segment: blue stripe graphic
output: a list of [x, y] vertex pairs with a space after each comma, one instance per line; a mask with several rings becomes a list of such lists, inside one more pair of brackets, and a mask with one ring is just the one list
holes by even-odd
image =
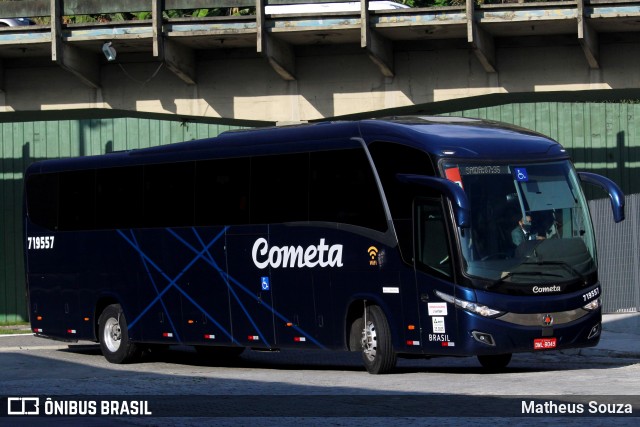
[[[169, 321], [171, 327], [178, 341], [178, 342], [182, 342], [181, 341], [180, 337], [175, 327], [169, 312], [166, 307], [163, 300], [160, 298], [160, 302], [167, 317]], [[145, 269], [154, 289], [157, 295], [159, 293], [158, 289], [152, 274], [148, 267], [148, 265], [144, 257], [141, 257]], [[132, 240], [134, 243], [136, 248], [140, 249], [139, 244], [132, 229], [130, 231]], [[128, 329], [132, 328], [129, 324]]]
[[[130, 239], [122, 230], [117, 230], [119, 234], [140, 256], [148, 276], [157, 295], [128, 326], [130, 330], [159, 300], [168, 317], [172, 328], [180, 343], [180, 339], [175, 327], [162, 298], [173, 287], [179, 292], [212, 322], [230, 339], [236, 344], [240, 343], [209, 313], [202, 307], [185, 291], [177, 283], [180, 278], [185, 275], [196, 262], [201, 259], [212, 267], [220, 276], [225, 283], [229, 291], [242, 310], [262, 341], [269, 347], [271, 346], [234, 289], [234, 284], [266, 309], [286, 323], [293, 323], [267, 303], [261, 300], [245, 286], [237, 280], [226, 273], [216, 262], [210, 251], [211, 247], [226, 233], [229, 227], [225, 227], [207, 245], [196, 229], [191, 229], [203, 249], [197, 249], [170, 228], [164, 229], [195, 254], [194, 258], [188, 263], [176, 277], [171, 278], [142, 250], [132, 230]], [[292, 328], [320, 348], [327, 349], [323, 345], [298, 326], [293, 324]], [[168, 283], [160, 292], [149, 266], [158, 272]]]

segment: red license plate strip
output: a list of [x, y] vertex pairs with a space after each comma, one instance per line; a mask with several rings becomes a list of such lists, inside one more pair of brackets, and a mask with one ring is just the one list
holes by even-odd
[[534, 350], [543, 350], [556, 348], [557, 340], [555, 337], [553, 338], [544, 338], [534, 339]]

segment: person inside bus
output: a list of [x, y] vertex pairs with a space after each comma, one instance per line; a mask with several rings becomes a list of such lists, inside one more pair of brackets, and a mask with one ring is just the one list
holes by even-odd
[[528, 216], [518, 219], [518, 225], [511, 231], [511, 236], [513, 244], [517, 247], [523, 242], [527, 240], [534, 240], [535, 236], [532, 235], [531, 230], [531, 216], [527, 215]]
[[519, 219], [517, 227], [512, 230], [512, 241], [515, 246], [514, 256], [517, 258], [526, 258], [530, 256], [541, 241], [546, 239], [546, 234], [540, 230], [540, 224], [536, 222], [535, 225], [530, 215], [525, 215], [527, 216]]

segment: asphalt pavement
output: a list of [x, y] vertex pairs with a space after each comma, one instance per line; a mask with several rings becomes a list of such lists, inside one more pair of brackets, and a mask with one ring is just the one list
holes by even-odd
[[[372, 415], [358, 418], [338, 417], [324, 419], [317, 417], [284, 417], [278, 416], [257, 418], [245, 417], [207, 417], [203, 418], [193, 417], [182, 418], [170, 417], [155, 417], [151, 418], [137, 417], [104, 418], [68, 417], [58, 417], [54, 419], [47, 417], [25, 417], [8, 420], [0, 417], [0, 425], [8, 425], [24, 427], [60, 425], [77, 426], [106, 427], [116, 424], [123, 426], [163, 426], [200, 427], [204, 425], [214, 425], [234, 427], [239, 425], [286, 426], [312, 425], [322, 426], [359, 425], [366, 424], [370, 426], [402, 426], [411, 425], [474, 426], [480, 424], [489, 424], [495, 426], [510, 426], [514, 424], [514, 419], [505, 416], [495, 417], [432, 417], [422, 418], [410, 417], [411, 412], [406, 411], [407, 416], [397, 417], [377, 417]], [[636, 365], [640, 357], [640, 313], [623, 313], [603, 315], [603, 328], [600, 344], [596, 347], [561, 351], [565, 354], [578, 354], [587, 356], [631, 359], [619, 363]], [[31, 355], [24, 350], [47, 347], [53, 349], [66, 347], [66, 343], [31, 338], [27, 340], [8, 337], [0, 341], [0, 352], [19, 349], [26, 359], [20, 366], [26, 366]], [[210, 380], [233, 385], [234, 380], [245, 387], [253, 382], [260, 383], [260, 378], [256, 380], [255, 375], [269, 375], [269, 368], [258, 374], [257, 370], [251, 369], [251, 374], [239, 369], [240, 375], [252, 375], [251, 380], [232, 378], [226, 378], [222, 375], [212, 379], [196, 374], [184, 378], [186, 386], [191, 390]], [[553, 424], [583, 426], [586, 419], [579, 417], [569, 417], [559, 418], [537, 416], [517, 418], [517, 425], [536, 426], [543, 424]], [[173, 376], [155, 372], [147, 372], [144, 387], [150, 387], [161, 382], [155, 378], [162, 378], [162, 384], [170, 384], [174, 390], [180, 390], [180, 375]], [[528, 386], [535, 388], [534, 380], [527, 370], [521, 371], [516, 369], [506, 375], [504, 380], [499, 376], [495, 376], [494, 381], [507, 381], [503, 384], [518, 383], [517, 378], [526, 378]], [[446, 396], [446, 380], [441, 379], [451, 374], [447, 370], [440, 372], [436, 367], [428, 371], [438, 391]], [[70, 384], [75, 389], [81, 384], [99, 381], [90, 374], [79, 373], [72, 376], [72, 380], [56, 386], [62, 390]], [[634, 424], [625, 418], [605, 418], [599, 417], [596, 425], [624, 426]], [[122, 372], [129, 368], [113, 369], [113, 384], [111, 390], [116, 389], [122, 385], [122, 381], [130, 381], [129, 377]], [[407, 380], [401, 373], [396, 376], [391, 376], [385, 379], [392, 382], [398, 381], [404, 389], [407, 385]], [[484, 395], [476, 396], [470, 391], [471, 397], [479, 400], [474, 403], [475, 407], [486, 407], [488, 403], [484, 400]], [[544, 370], [539, 374], [534, 370], [541, 384], [548, 380]], [[306, 385], [309, 380], [311, 373], [300, 374]], [[70, 365], [62, 358], [56, 362], [61, 366]], [[591, 371], [585, 374], [575, 371], [575, 375], [592, 376]], [[332, 379], [324, 379], [321, 382], [324, 388]], [[35, 381], [31, 375], [26, 375], [26, 381]], [[169, 360], [166, 364], [170, 371], [174, 371]], [[474, 376], [473, 371], [466, 370], [466, 375]], [[624, 370], [621, 375], [638, 371]], [[155, 392], [150, 388], [144, 388], [150, 393]], [[491, 406], [504, 399], [498, 398]], [[511, 408], [513, 402], [507, 401], [508, 407]], [[624, 369], [615, 369], [614, 374]], [[294, 375], [290, 369], [287, 375]], [[552, 370], [549, 375], [557, 375]], [[456, 400], [463, 397], [455, 395]], [[343, 366], [341, 361], [336, 366]], [[252, 395], [251, 389], [246, 394]], [[274, 382], [265, 381], [270, 385]], [[70, 369], [75, 369], [72, 363]], [[349, 370], [344, 375], [349, 376]], [[10, 378], [6, 383], [11, 384]], [[390, 405], [397, 405], [393, 401]], [[4, 424], [7, 420], [11, 424]], [[138, 368], [144, 368], [144, 364]], [[39, 385], [41, 380], [37, 379]], [[291, 387], [287, 384], [283, 386]], [[341, 404], [346, 404], [340, 400]], [[193, 403], [190, 399], [189, 404]]]

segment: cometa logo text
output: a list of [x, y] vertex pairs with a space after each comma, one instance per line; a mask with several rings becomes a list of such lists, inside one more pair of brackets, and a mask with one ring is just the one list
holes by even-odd
[[275, 268], [301, 268], [305, 267], [312, 268], [317, 266], [322, 267], [343, 267], [342, 254], [343, 245], [337, 244], [329, 246], [325, 243], [325, 239], [321, 238], [317, 246], [312, 245], [305, 248], [301, 246], [285, 246], [281, 247], [275, 246], [269, 247], [268, 241], [264, 238], [259, 238], [254, 242], [252, 250], [252, 258], [255, 265], [260, 269], [264, 269], [268, 267]]
[[561, 290], [560, 286], [554, 285], [552, 286], [544, 286], [542, 287], [538, 286], [534, 286], [532, 289], [533, 293], [539, 293], [556, 292], [560, 292]]

